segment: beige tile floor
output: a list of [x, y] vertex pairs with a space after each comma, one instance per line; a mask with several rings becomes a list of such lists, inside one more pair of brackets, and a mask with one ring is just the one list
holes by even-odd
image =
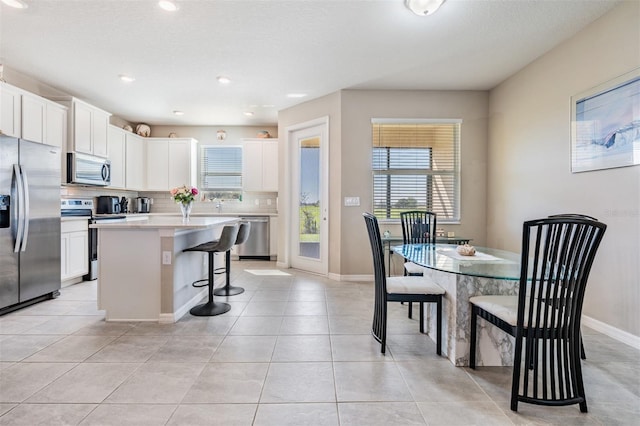
[[580, 413], [577, 406], [553, 408], [521, 404], [518, 414], [509, 411], [510, 368], [498, 367], [471, 369], [454, 367], [446, 358], [436, 356], [434, 342], [418, 332], [418, 322], [406, 318], [406, 309], [398, 304], [390, 304], [388, 355], [382, 356], [369, 331], [372, 312], [372, 284], [334, 281], [290, 270], [291, 276], [255, 276], [243, 270], [276, 268], [272, 262], [233, 262], [233, 284], [244, 287], [247, 292], [227, 299], [233, 308], [225, 315], [209, 318], [185, 316], [177, 324], [163, 325], [152, 323], [104, 323], [102, 312], [96, 310], [96, 282], [87, 282], [62, 289], [61, 297], [0, 317], [0, 425], [340, 425], [509, 425], [513, 424], [602, 425], [640, 425], [640, 352], [591, 330], [584, 330], [588, 359], [583, 363], [589, 414]]

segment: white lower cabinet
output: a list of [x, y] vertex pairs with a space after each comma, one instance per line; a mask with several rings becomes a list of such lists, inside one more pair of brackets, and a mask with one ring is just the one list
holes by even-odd
[[63, 281], [82, 276], [88, 274], [88, 223], [87, 219], [79, 219], [61, 222], [61, 280]]

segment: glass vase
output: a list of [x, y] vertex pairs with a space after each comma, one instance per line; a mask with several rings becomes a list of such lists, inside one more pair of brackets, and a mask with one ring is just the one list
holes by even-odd
[[179, 203], [182, 215], [182, 217], [183, 221], [187, 221], [189, 220], [193, 202], [190, 202], [186, 203]]

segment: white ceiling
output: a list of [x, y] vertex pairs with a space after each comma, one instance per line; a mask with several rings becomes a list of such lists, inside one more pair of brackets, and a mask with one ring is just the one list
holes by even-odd
[[[342, 89], [434, 89], [483, 90], [490, 89], [615, 6], [618, 0], [448, 0], [436, 14], [420, 18], [406, 9], [400, 0], [178, 0], [180, 11], [171, 14], [158, 8], [156, 0], [23, 0], [30, 6], [22, 11], [0, 5], [0, 64], [85, 100], [131, 122], [176, 125], [261, 125], [277, 123], [277, 111]], [[134, 75], [137, 81], [126, 85], [117, 78], [122, 73]], [[233, 79], [230, 85], [220, 86], [215, 79], [221, 74]], [[285, 95], [300, 92], [308, 94], [304, 99], [291, 99]], [[178, 118], [171, 111], [182, 110], [186, 114]], [[254, 111], [254, 117], [244, 116], [243, 111]]]

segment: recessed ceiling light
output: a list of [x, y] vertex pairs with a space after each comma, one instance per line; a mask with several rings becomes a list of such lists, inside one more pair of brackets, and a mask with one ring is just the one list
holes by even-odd
[[184, 115], [184, 112], [179, 110], [174, 110], [173, 113], [174, 114], [178, 116], [180, 116]]
[[28, 6], [24, 1], [20, 0], [2, 0], [2, 3], [6, 4], [8, 6], [18, 9], [24, 9], [28, 8]]
[[228, 77], [224, 76], [219, 76], [218, 75], [217, 80], [220, 84], [229, 84], [231, 81]]
[[123, 82], [130, 83], [136, 80], [135, 79], [135, 78], [131, 76], [124, 74], [120, 74], [119, 77]]
[[308, 95], [304, 93], [291, 93], [286, 95], [288, 96], [286, 97], [293, 98], [302, 98]]
[[254, 113], [250, 111], [248, 111], [244, 112], [244, 115], [247, 116], [253, 116], [254, 114]]
[[179, 9], [178, 5], [174, 2], [169, 0], [160, 0], [158, 3], [159, 7], [166, 11], [173, 12], [178, 10]]

